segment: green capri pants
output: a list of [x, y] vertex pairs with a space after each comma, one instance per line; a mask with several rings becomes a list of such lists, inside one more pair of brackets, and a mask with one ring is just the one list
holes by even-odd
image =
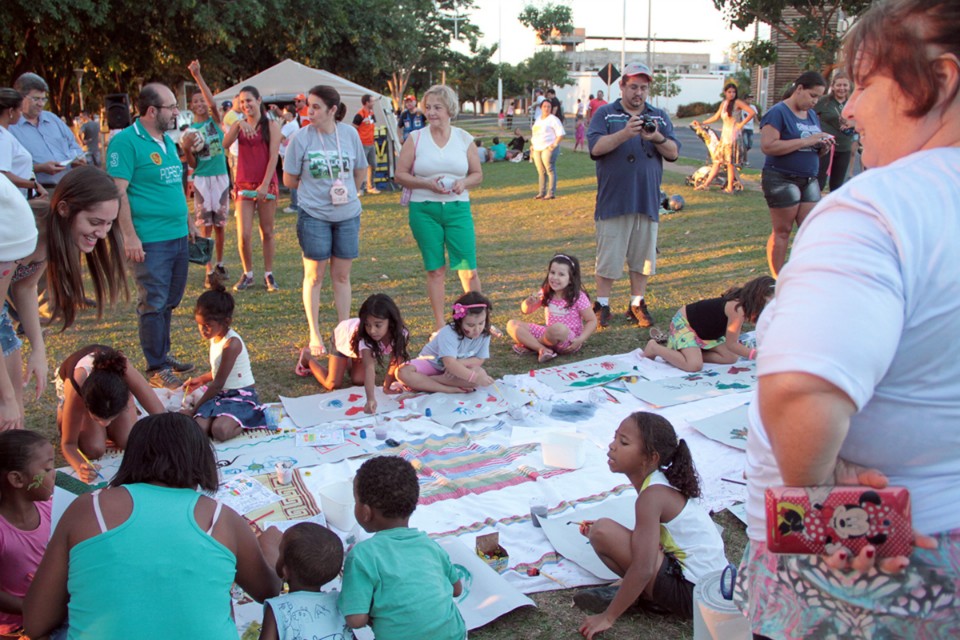
[[436, 202], [430, 201], [409, 203], [409, 225], [420, 250], [426, 271], [436, 271], [446, 264], [445, 249], [449, 256], [449, 268], [460, 271], [477, 269], [475, 232], [469, 201]]

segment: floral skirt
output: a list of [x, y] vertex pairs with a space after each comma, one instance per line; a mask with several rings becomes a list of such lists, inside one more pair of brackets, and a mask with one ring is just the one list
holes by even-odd
[[734, 600], [749, 619], [753, 633], [777, 639], [802, 639], [806, 638], [890, 640], [895, 639], [926, 640], [960, 638], [960, 529], [936, 535], [939, 545], [935, 550], [914, 549], [908, 568], [897, 574], [888, 574], [876, 570], [866, 573], [832, 571], [818, 556], [774, 554], [768, 551], [765, 543], [750, 541], [746, 547], [737, 578]]

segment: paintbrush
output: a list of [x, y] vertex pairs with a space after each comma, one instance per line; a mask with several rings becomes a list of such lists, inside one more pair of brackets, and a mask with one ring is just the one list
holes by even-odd
[[498, 393], [507, 405], [507, 412], [510, 417], [514, 419], [518, 419], [522, 418], [522, 413], [519, 408], [514, 406], [503, 392], [495, 380], [493, 382], [493, 386]]
[[553, 581], [558, 584], [564, 588], [570, 588], [562, 581], [541, 569], [539, 572], [539, 575], [543, 576]]
[[105, 480], [105, 478], [100, 472], [98, 466], [94, 465], [84, 453], [78, 448], [77, 451], [78, 453], [85, 462], [94, 469], [97, 475], [100, 479]]

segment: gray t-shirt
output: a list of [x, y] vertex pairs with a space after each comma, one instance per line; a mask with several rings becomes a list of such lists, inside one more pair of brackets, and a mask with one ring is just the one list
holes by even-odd
[[424, 346], [418, 357], [424, 359], [429, 360], [434, 367], [441, 371], [445, 368], [442, 359], [446, 357], [454, 357], [458, 359], [476, 358], [489, 359], [489, 353], [490, 335], [482, 335], [475, 339], [462, 338], [458, 335], [454, 328], [448, 324], [441, 328], [436, 337]]
[[[305, 127], [290, 139], [284, 160], [284, 172], [301, 177], [298, 192], [298, 206], [311, 217], [330, 222], [339, 222], [361, 215], [361, 209], [353, 174], [354, 169], [366, 169], [368, 165], [359, 136], [355, 128], [347, 124], [337, 123], [335, 133], [322, 134], [313, 126]], [[330, 190], [336, 179], [340, 179], [348, 191], [348, 203], [341, 205], [332, 205]], [[337, 139], [339, 135], [339, 154]]]

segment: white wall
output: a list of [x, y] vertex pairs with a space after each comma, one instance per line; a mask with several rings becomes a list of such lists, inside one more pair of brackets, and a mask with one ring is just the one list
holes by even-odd
[[[653, 104], [673, 115], [678, 105], [699, 101], [712, 103], [720, 100], [725, 77], [718, 75], [700, 74], [696, 75], [680, 75], [677, 82], [682, 92], [673, 98], [655, 97], [650, 100]], [[575, 84], [558, 89], [557, 96], [562, 101], [565, 113], [574, 113], [577, 99], [580, 98], [586, 105], [590, 94], [596, 95], [598, 90], [603, 90], [606, 101], [611, 102], [620, 97], [619, 80], [609, 87], [609, 95], [607, 85], [593, 72], [576, 72], [570, 74]]]

